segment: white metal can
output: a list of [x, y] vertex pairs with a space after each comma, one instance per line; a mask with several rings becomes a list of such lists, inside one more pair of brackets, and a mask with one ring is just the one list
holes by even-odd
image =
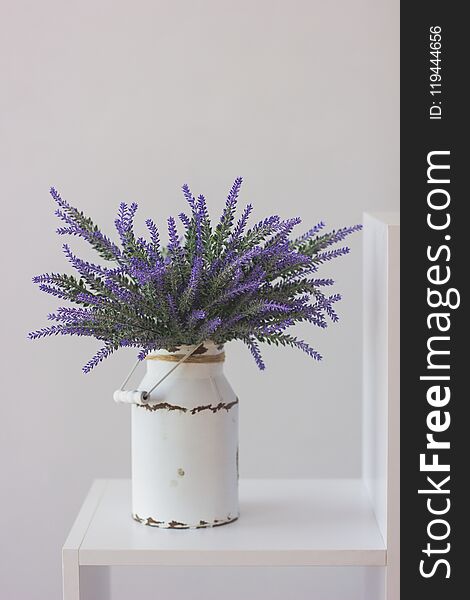
[[[135, 519], [147, 525], [166, 528], [195, 528], [217, 526], [233, 521], [239, 517], [238, 496], [238, 400], [223, 372], [224, 350], [212, 342], [205, 342], [198, 351], [191, 356], [154, 390], [147, 405], [142, 406], [134, 404], [132, 408], [132, 512]], [[172, 351], [160, 350], [147, 357], [147, 372], [138, 389], [148, 391], [189, 349], [187, 345]]]

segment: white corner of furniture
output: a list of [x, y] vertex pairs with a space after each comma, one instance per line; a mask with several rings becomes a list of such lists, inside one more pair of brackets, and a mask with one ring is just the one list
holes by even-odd
[[386, 600], [399, 600], [399, 571], [400, 431], [400, 375], [399, 371], [400, 301], [400, 234], [399, 213], [364, 213], [363, 255], [363, 458], [363, 477], [387, 550]]

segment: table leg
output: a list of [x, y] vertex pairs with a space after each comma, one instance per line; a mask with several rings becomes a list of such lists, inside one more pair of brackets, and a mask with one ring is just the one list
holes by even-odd
[[63, 549], [62, 554], [63, 593], [63, 600], [80, 600], [80, 571], [78, 554], [78, 550], [74, 549]]
[[[94, 514], [105, 491], [107, 484], [107, 480], [95, 480], [80, 510], [64, 545], [62, 551], [63, 581], [63, 600], [80, 600], [80, 578], [81, 572], [79, 562], [79, 550], [91, 522]], [[107, 596], [103, 596], [103, 600], [106, 600]], [[84, 580], [86, 586], [86, 574]], [[82, 594], [82, 600], [86, 599]]]

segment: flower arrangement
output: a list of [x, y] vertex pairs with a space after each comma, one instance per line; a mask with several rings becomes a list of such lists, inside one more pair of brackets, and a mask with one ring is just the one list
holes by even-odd
[[333, 305], [342, 297], [337, 293], [327, 295], [325, 290], [334, 284], [331, 278], [319, 277], [317, 272], [323, 264], [348, 253], [349, 247], [332, 247], [363, 227], [359, 224], [323, 234], [324, 223], [320, 222], [298, 238], [291, 238], [292, 230], [301, 222], [300, 218], [282, 220], [279, 216], [271, 216], [247, 228], [252, 206], [247, 204], [236, 222], [237, 201], [243, 178], [237, 178], [230, 190], [221, 216], [215, 228], [211, 223], [204, 196], [194, 197], [186, 184], [182, 189], [190, 210], [189, 214], [181, 213], [179, 218], [184, 228], [184, 236], [179, 235], [174, 217], [168, 217], [168, 245], [162, 246], [157, 225], [150, 219], [146, 220], [149, 238], [136, 237], [132, 226], [138, 205], [121, 203], [115, 223], [121, 246], [102, 233], [91, 219], [65, 201], [53, 187], [50, 192], [58, 207], [55, 214], [65, 223], [56, 232], [61, 235], [77, 236], [87, 241], [108, 266], [93, 264], [78, 258], [65, 243], [62, 251], [79, 275], [47, 273], [33, 278], [41, 290], [63, 300], [71, 301], [79, 307], [61, 307], [48, 318], [56, 324], [29, 333], [31, 340], [53, 335], [91, 336], [103, 342], [103, 346], [83, 368], [86, 373], [120, 347], [138, 347], [140, 360], [153, 350], [163, 348], [171, 350], [181, 345], [196, 345], [208, 339], [220, 344], [239, 338], [247, 345], [260, 369], [265, 369], [258, 342], [299, 348], [318, 361], [322, 356], [304, 341], [286, 332], [293, 324], [305, 321], [323, 329], [339, 319]]

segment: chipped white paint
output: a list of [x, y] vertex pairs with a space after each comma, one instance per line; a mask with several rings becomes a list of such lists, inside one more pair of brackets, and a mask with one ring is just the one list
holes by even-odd
[[[238, 401], [223, 372], [223, 362], [187, 362], [180, 365], [151, 395], [146, 406], [132, 405], [132, 511], [134, 518], [147, 525], [176, 528], [215, 526], [238, 518]], [[147, 372], [137, 390], [149, 390], [173, 364], [164, 360], [147, 360]], [[194, 356], [218, 356], [224, 351], [207, 341], [204, 346], [206, 352]], [[190, 348], [183, 346], [175, 354], [184, 354]], [[153, 355], [169, 355], [167, 351], [161, 350]]]

